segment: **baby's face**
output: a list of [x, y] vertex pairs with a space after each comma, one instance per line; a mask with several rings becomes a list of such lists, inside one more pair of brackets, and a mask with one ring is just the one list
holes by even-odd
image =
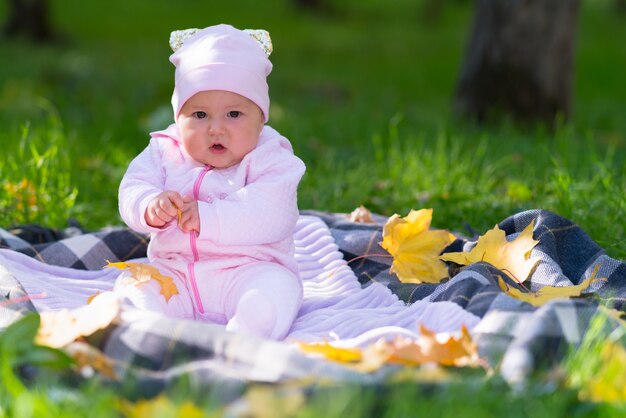
[[225, 168], [237, 164], [251, 151], [257, 146], [260, 133], [264, 124], [263, 113], [257, 105], [248, 99], [238, 94], [226, 91], [216, 90], [210, 90], [197, 93], [185, 102], [179, 114], [177, 121], [181, 134], [183, 147], [192, 158], [199, 162], [217, 168]]

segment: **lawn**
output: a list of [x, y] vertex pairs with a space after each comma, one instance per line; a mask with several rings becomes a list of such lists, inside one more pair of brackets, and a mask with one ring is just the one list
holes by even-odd
[[[321, 13], [298, 11], [289, 0], [263, 2], [244, 0], [232, 6], [224, 2], [184, 0], [175, 2], [51, 0], [53, 19], [63, 41], [49, 45], [33, 45], [22, 40], [1, 40], [0, 49], [0, 148], [0, 226], [34, 223], [63, 228], [71, 217], [89, 230], [122, 223], [117, 212], [117, 187], [129, 161], [147, 144], [148, 132], [166, 127], [171, 119], [170, 99], [173, 80], [167, 41], [171, 30], [228, 22], [240, 28], [265, 28], [272, 33], [274, 70], [269, 79], [272, 102], [270, 124], [291, 140], [297, 153], [308, 167], [299, 190], [299, 208], [347, 212], [361, 205], [385, 216], [425, 207], [434, 209], [433, 226], [469, 234], [484, 231], [511, 214], [534, 207], [551, 210], [576, 222], [613, 257], [626, 260], [626, 83], [622, 80], [626, 63], [626, 16], [614, 12], [612, 0], [582, 1], [576, 45], [573, 116], [552, 131], [539, 126], [521, 127], [507, 121], [495, 126], [478, 126], [456, 118], [451, 110], [455, 84], [471, 24], [472, 2], [459, 0], [444, 2], [439, 16], [426, 18], [422, 1], [397, 0], [325, 1], [331, 8]], [[330, 389], [337, 401], [331, 408], [325, 400], [328, 391], [320, 390], [308, 407], [299, 411], [305, 416], [319, 416], [325, 405], [330, 417], [384, 410], [391, 416], [402, 416], [405, 399], [419, 399], [407, 406], [464, 404], [467, 382], [446, 386], [400, 385], [399, 389], [353, 388]], [[535, 389], [517, 397], [497, 382], [481, 380], [468, 409], [476, 416], [512, 410], [524, 417], [545, 406], [556, 415], [598, 413], [602, 411], [576, 403], [576, 392], [566, 388], [556, 401], [553, 388], [538, 382]], [[58, 384], [58, 401], [30, 389], [15, 396], [66, 412], [63, 405], [87, 412], [93, 406], [104, 417], [114, 395], [88, 384], [77, 393]], [[384, 401], [364, 403], [364, 391], [385, 391]], [[94, 398], [95, 402], [71, 401], [82, 394]], [[4, 21], [7, 4], [0, 2], [0, 21]]]

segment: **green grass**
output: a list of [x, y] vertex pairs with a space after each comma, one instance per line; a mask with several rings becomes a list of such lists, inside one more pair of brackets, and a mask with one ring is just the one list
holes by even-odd
[[[508, 122], [484, 128], [456, 119], [451, 110], [455, 84], [471, 23], [471, 1], [446, 1], [436, 22], [421, 18], [422, 1], [378, 0], [332, 2], [332, 11], [320, 15], [298, 12], [288, 0], [264, 2], [245, 0], [233, 6], [223, 2], [185, 0], [170, 2], [112, 0], [106, 3], [60, 0], [51, 2], [55, 22], [66, 41], [60, 44], [35, 46], [21, 40], [0, 42], [0, 176], [0, 227], [31, 222], [62, 228], [71, 216], [90, 229], [122, 224], [117, 212], [117, 187], [128, 163], [147, 143], [148, 133], [168, 124], [173, 74], [167, 42], [170, 30], [227, 22], [239, 27], [268, 28], [274, 41], [274, 70], [270, 78], [272, 104], [270, 124], [292, 140], [296, 152], [308, 166], [299, 191], [300, 208], [347, 212], [362, 204], [383, 215], [406, 214], [411, 208], [434, 207], [433, 226], [466, 233], [468, 227], [481, 233], [512, 213], [531, 208], [549, 209], [575, 221], [613, 257], [626, 260], [626, 85], [623, 81], [626, 53], [621, 40], [626, 39], [626, 17], [613, 13], [611, 0], [582, 2], [577, 43], [572, 119], [551, 132], [541, 127], [520, 127]], [[578, 388], [554, 389], [515, 395], [499, 381], [488, 379], [426, 389], [422, 385], [398, 384], [392, 389], [350, 387], [315, 390], [300, 417], [381, 411], [380, 416], [404, 416], [403, 408], [451, 407], [452, 412], [466, 403], [469, 416], [510, 413], [528, 417], [541, 408], [553, 412], [552, 416], [611, 416], [610, 408], [577, 401]], [[91, 386], [72, 385], [52, 379], [11, 395], [11, 416], [32, 416], [27, 406], [42, 403], [60, 417], [75, 408], [77, 415], [115, 416], [107, 407], [117, 395]], [[362, 406], [358, 400], [379, 389], [386, 395]], [[6, 14], [6, 2], [0, 2], [0, 22]], [[598, 358], [597, 345], [589, 354]]]
[[[0, 192], [0, 200], [3, 204], [3, 209], [0, 215], [0, 223], [6, 226], [17, 223], [27, 223], [35, 220], [45, 225], [62, 225], [67, 219], [68, 214], [74, 209], [77, 190], [72, 184], [68, 170], [71, 164], [64, 135], [59, 121], [55, 114], [51, 112], [48, 122], [34, 126], [28, 121], [24, 122], [10, 154], [5, 153], [0, 168], [0, 177], [2, 181]], [[48, 103], [42, 100], [41, 104], [43, 108], [49, 107]]]

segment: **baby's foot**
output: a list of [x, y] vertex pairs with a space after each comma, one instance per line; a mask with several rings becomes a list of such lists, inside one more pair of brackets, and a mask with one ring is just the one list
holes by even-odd
[[276, 309], [273, 303], [259, 290], [253, 289], [244, 293], [237, 305], [235, 314], [226, 325], [226, 330], [236, 332], [246, 332], [255, 335], [271, 338], [276, 324]]

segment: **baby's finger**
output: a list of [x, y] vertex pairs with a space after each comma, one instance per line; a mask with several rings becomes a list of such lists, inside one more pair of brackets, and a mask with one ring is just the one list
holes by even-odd
[[168, 192], [163, 198], [159, 200], [158, 207], [161, 211], [162, 213], [166, 213], [169, 217], [170, 219], [175, 216], [177, 212], [177, 208], [169, 194]]
[[168, 196], [169, 200], [175, 209], [181, 209], [184, 203], [184, 201], [182, 197], [179, 193], [172, 191], [168, 193]]
[[155, 209], [156, 214], [162, 219], [167, 219], [167, 221], [171, 220], [175, 215], [176, 217], [177, 210], [169, 200], [165, 200], [159, 204]]
[[153, 227], [161, 227], [167, 222], [165, 222], [157, 216], [154, 210], [153, 210], [146, 213], [146, 220], [148, 224], [149, 225]]
[[182, 214], [181, 219], [179, 223], [179, 227], [183, 232], [188, 233], [196, 230], [195, 229], [195, 228], [191, 218], [188, 214]]
[[189, 232], [187, 226], [186, 226], [188, 218], [184, 212], [180, 211], [178, 217], [178, 225], [181, 230], [182, 231], [186, 233]]
[[168, 211], [161, 207], [155, 207], [154, 212], [157, 218], [161, 220], [165, 223], [169, 222], [176, 214], [176, 213], [175, 209], [173, 214], [169, 213]]

